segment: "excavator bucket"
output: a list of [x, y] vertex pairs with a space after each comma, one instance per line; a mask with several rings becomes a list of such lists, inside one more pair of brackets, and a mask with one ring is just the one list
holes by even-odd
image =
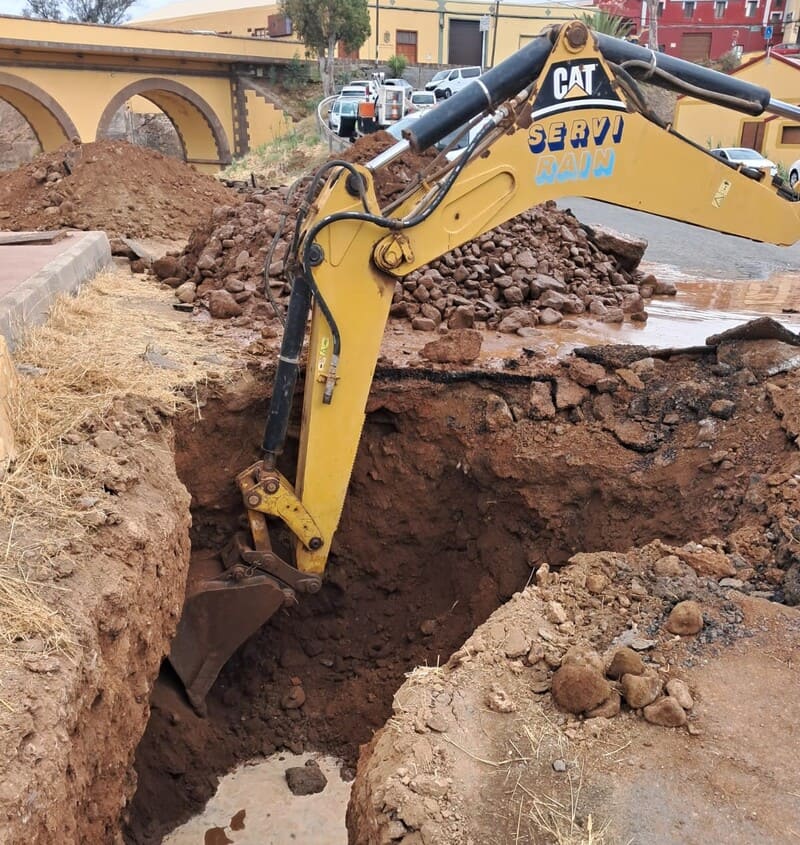
[[236, 565], [226, 568], [218, 555], [210, 553], [193, 556], [183, 612], [171, 649], [169, 660], [183, 683], [191, 704], [198, 713], [205, 715], [205, 698], [223, 666], [236, 650], [281, 608], [295, 599], [294, 591], [258, 569]]

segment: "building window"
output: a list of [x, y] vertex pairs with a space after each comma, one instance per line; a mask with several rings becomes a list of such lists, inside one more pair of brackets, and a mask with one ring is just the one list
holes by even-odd
[[746, 5], [746, 17], [750, 18], [756, 16], [758, 4], [757, 0], [747, 0]]
[[692, 19], [695, 9], [695, 4], [694, 0], [684, 0], [683, 7], [683, 14], [685, 19]]
[[664, 0], [660, 0], [658, 4], [657, 11], [657, 18], [662, 18], [664, 11], [665, 7], [665, 3]]
[[726, 7], [726, 0], [715, 0], [714, 7], [714, 17], [717, 19], [723, 18], [725, 13]]
[[781, 131], [781, 144], [786, 145], [800, 145], [800, 126], [794, 126], [790, 125], [788, 126], [784, 126]]

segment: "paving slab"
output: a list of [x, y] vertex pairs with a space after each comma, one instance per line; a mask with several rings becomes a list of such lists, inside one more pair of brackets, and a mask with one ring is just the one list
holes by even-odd
[[25, 330], [44, 321], [55, 298], [61, 293], [73, 293], [112, 261], [110, 244], [104, 231], [83, 232], [71, 231], [63, 238], [52, 243], [0, 245], [0, 335], [4, 336], [12, 351]]

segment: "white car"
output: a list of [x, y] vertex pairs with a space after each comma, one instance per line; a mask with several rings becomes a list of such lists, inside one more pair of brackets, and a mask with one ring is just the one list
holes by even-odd
[[402, 78], [388, 78], [383, 81], [383, 86], [394, 87], [399, 87], [403, 89], [405, 97], [409, 98], [413, 90], [413, 86], [406, 80]]
[[754, 149], [739, 147], [730, 147], [728, 148], [716, 148], [709, 151], [715, 156], [723, 160], [731, 163], [769, 172], [770, 177], [777, 175], [777, 168], [776, 164]]
[[789, 168], [788, 171], [789, 184], [795, 189], [799, 180], [800, 182], [800, 159], [792, 163]]
[[328, 124], [331, 130], [341, 137], [351, 137], [355, 135], [359, 103], [364, 101], [353, 98], [343, 98], [339, 97], [331, 106], [328, 118]]
[[344, 96], [345, 89], [360, 88], [364, 91], [363, 97], [366, 99], [372, 99], [378, 95], [378, 85], [375, 80], [361, 79], [357, 79], [349, 82], [342, 88], [342, 95]]
[[374, 99], [375, 95], [370, 93], [368, 89], [360, 85], [346, 85], [339, 91], [339, 97], [345, 99], [352, 99], [364, 101], [371, 99]]
[[437, 104], [437, 100], [433, 91], [411, 91], [410, 100], [411, 107], [416, 111], [424, 111], [433, 107]]

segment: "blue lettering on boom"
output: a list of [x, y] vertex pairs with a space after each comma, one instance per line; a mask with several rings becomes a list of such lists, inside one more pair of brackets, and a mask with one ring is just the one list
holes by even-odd
[[568, 124], [563, 121], [552, 121], [548, 124], [536, 123], [530, 127], [528, 140], [530, 151], [537, 156], [535, 183], [540, 186], [570, 181], [583, 181], [588, 179], [609, 177], [613, 174], [615, 163], [615, 146], [622, 140], [624, 129], [624, 119], [622, 115], [596, 117], [589, 120], [578, 118]]

